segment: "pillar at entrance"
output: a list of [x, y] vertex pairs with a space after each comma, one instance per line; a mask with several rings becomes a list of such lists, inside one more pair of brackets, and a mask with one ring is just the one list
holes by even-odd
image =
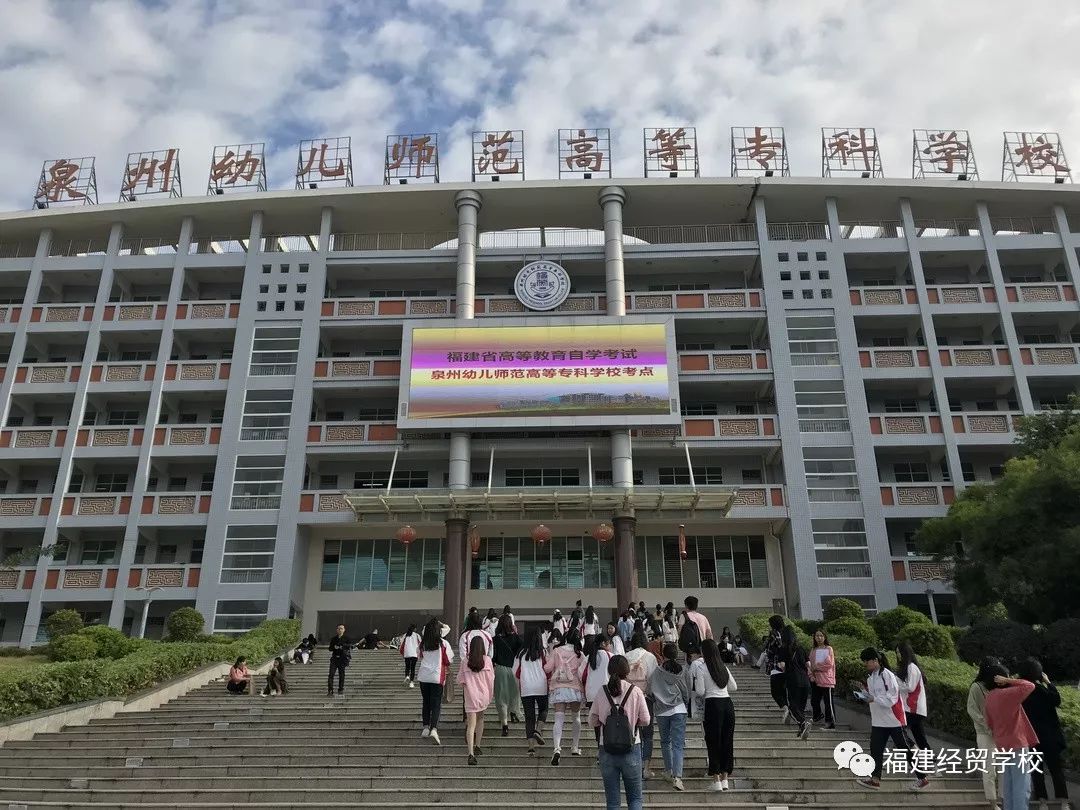
[[635, 551], [635, 536], [636, 518], [631, 514], [619, 514], [614, 517], [614, 544], [616, 599], [616, 613], [620, 612], [631, 602], [638, 602], [638, 596]]
[[467, 533], [469, 522], [465, 517], [455, 516], [445, 520], [446, 536], [444, 562], [445, 567], [443, 597], [443, 613], [442, 620], [451, 627], [450, 640], [456, 639], [462, 630], [465, 609], [463, 588], [453, 587], [453, 583], [464, 583], [465, 572], [464, 567], [467, 550]]

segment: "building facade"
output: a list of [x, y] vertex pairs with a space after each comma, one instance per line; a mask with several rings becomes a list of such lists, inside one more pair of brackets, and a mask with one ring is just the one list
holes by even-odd
[[[951, 623], [957, 610], [944, 566], [917, 556], [912, 537], [922, 519], [943, 514], [966, 483], [994, 479], [1011, 453], [1016, 416], [1062, 405], [1080, 380], [1080, 197], [1071, 185], [766, 177], [406, 186], [305, 190], [44, 210], [0, 216], [0, 354], [3, 358], [0, 505], [0, 640], [28, 645], [41, 637], [44, 617], [65, 606], [124, 630], [157, 635], [169, 611], [195, 604], [215, 632], [239, 632], [270, 616], [302, 615], [305, 632], [325, 633], [342, 619], [362, 630], [379, 615], [387, 633], [407, 620], [510, 604], [519, 616], [540, 617], [579, 598], [607, 611], [631, 597], [653, 605], [696, 593], [707, 612], [726, 624], [748, 608], [817, 617], [828, 598], [846, 596], [875, 611], [906, 603]], [[494, 317], [522, 324], [672, 322], [681, 424], [587, 425], [434, 431], [399, 428], [402, 336], [425, 322], [479, 325]], [[552, 312], [531, 311], [514, 296], [514, 277], [522, 266], [541, 258], [562, 265], [571, 280], [570, 296]], [[406, 525], [417, 535], [409, 545], [396, 539]]]

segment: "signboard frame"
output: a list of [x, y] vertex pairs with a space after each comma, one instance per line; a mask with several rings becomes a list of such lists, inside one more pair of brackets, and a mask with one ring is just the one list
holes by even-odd
[[[398, 395], [397, 424], [399, 430], [465, 430], [469, 431], [559, 428], [632, 427], [645, 426], [678, 425], [682, 422], [678, 380], [678, 357], [675, 345], [674, 315], [638, 317], [630, 323], [603, 316], [541, 316], [489, 317], [468, 321], [449, 319], [410, 319], [403, 323], [400, 381]], [[625, 414], [412, 418], [409, 413], [414, 329], [478, 329], [504, 327], [523, 328], [617, 326], [628, 328], [646, 324], [663, 325], [665, 333], [668, 399], [668, 414]]]

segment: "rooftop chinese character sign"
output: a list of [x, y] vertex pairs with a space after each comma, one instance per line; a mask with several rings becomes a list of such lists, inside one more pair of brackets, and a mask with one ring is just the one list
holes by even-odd
[[1005, 132], [1002, 171], [1002, 181], [1025, 181], [1038, 180], [1057, 183], [1071, 182], [1071, 174], [1058, 133], [1048, 132]]
[[585, 179], [591, 179], [595, 176], [611, 177], [610, 129], [579, 129], [561, 129], [558, 134], [559, 146], [559, 178], [573, 177]]
[[265, 191], [267, 187], [263, 143], [215, 146], [211, 164], [207, 191], [208, 195], [222, 195], [230, 191]]
[[98, 200], [94, 157], [66, 158], [46, 160], [43, 165], [37, 189], [35, 193], [34, 204], [36, 208], [45, 208], [56, 204], [96, 205]]
[[487, 177], [494, 181], [505, 179], [525, 180], [524, 133], [520, 130], [504, 130], [502, 131], [479, 131], [473, 133], [472, 168], [472, 178], [474, 182], [479, 178]]
[[732, 176], [789, 176], [790, 172], [783, 127], [732, 127], [731, 135]]
[[970, 141], [969, 133], [965, 130], [914, 130], [913, 141], [913, 178], [920, 179], [928, 176], [951, 177], [960, 180], [978, 180], [978, 171]]
[[680, 421], [672, 319], [623, 324], [553, 318], [544, 325], [522, 326], [520, 320], [496, 318], [496, 325], [429, 327], [430, 321], [406, 329], [398, 427], [419, 429], [656, 424], [672, 424]]
[[850, 128], [822, 128], [822, 176], [855, 176], [867, 178], [884, 176], [875, 128], [852, 127]]
[[157, 195], [182, 196], [179, 161], [179, 151], [176, 147], [163, 150], [129, 154], [121, 182], [120, 201], [136, 201], [139, 197]]
[[402, 184], [414, 181], [439, 182], [439, 154], [437, 133], [423, 133], [421, 134], [397, 135], [387, 136], [384, 166], [384, 184], [395, 182]]
[[644, 161], [645, 177], [660, 176], [672, 178], [682, 176], [699, 177], [699, 166], [695, 127], [649, 128], [644, 129]]
[[339, 186], [352, 187], [353, 183], [350, 137], [331, 137], [304, 141], [299, 144], [296, 178], [296, 189], [309, 188], [313, 189], [325, 186]]

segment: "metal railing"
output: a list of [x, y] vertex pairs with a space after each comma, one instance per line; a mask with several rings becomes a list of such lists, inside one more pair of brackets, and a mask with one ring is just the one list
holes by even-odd
[[932, 219], [914, 220], [915, 232], [914, 236], [926, 238], [960, 236], [977, 236], [981, 233], [976, 219], [946, 219], [942, 220]]
[[768, 236], [769, 240], [786, 241], [796, 241], [825, 240], [830, 238], [828, 224], [823, 222], [795, 222], [785, 223], [768, 223]]
[[992, 233], [1001, 235], [1052, 234], [1056, 233], [1052, 218], [1014, 218], [990, 217]]
[[401, 250], [425, 250], [434, 249], [457, 250], [457, 232], [449, 230], [444, 231], [418, 232], [337, 233], [331, 234], [330, 251], [378, 251]]
[[244, 253], [248, 252], [248, 238], [244, 237], [224, 236], [208, 236], [190, 243], [189, 254], [213, 254]]
[[5, 243], [0, 243], [0, 259], [13, 258], [32, 258], [36, 252], [36, 243], [10, 242]]
[[138, 237], [121, 239], [119, 252], [119, 256], [150, 255], [171, 255], [177, 253], [178, 247], [176, 239], [165, 237], [158, 238], [148, 237]]
[[99, 239], [80, 239], [54, 242], [50, 246], [49, 257], [73, 257], [97, 255], [105, 255], [107, 247], [107, 240]]
[[840, 227], [842, 239], [893, 238], [904, 236], [902, 221], [895, 221], [881, 220], [879, 221], [860, 221], [849, 223], [841, 223]]
[[281, 234], [264, 236], [262, 240], [262, 252], [317, 252], [319, 248], [319, 234], [310, 234], [290, 235]]
[[[676, 225], [648, 226], [632, 226], [624, 228], [624, 236], [649, 244], [675, 244], [720, 243], [747, 241], [752, 242], [757, 241], [756, 226], [752, 223]], [[630, 244], [629, 240], [624, 237], [624, 244]]]

